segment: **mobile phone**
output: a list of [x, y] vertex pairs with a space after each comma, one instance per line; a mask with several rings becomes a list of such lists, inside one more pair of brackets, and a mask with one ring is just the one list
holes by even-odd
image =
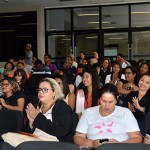
[[102, 143], [106, 141], [107, 142], [110, 140], [107, 138], [103, 138], [105, 139], [100, 139], [99, 142]]

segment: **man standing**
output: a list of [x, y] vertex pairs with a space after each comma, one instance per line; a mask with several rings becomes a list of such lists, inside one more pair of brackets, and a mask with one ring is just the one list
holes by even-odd
[[32, 49], [32, 45], [28, 43], [27, 45], [26, 43], [25, 55], [26, 53], [25, 57], [25, 61], [27, 63], [25, 64], [32, 65], [33, 51], [32, 53], [31, 47]]

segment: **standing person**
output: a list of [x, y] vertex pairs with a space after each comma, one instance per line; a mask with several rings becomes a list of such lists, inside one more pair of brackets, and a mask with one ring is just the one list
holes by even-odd
[[101, 93], [100, 94], [100, 101], [101, 105], [86, 109], [79, 121], [78, 126], [77, 124], [76, 132], [74, 136], [74, 143], [80, 146], [85, 146], [91, 148], [95, 148], [102, 144], [104, 144], [99, 142], [100, 138], [101, 139], [107, 138], [107, 142], [105, 142], [105, 144], [110, 143], [141, 143], [142, 139], [137, 122], [133, 115], [129, 109], [118, 106], [116, 106], [118, 93], [117, 88], [115, 85], [109, 83], [104, 85], [103, 86], [100, 91], [96, 91]]
[[27, 116], [29, 120], [29, 122], [30, 128], [34, 130], [33, 134], [37, 136], [44, 136], [48, 138], [53, 136], [53, 138], [62, 142], [73, 142], [73, 134], [74, 134], [72, 130], [73, 118], [72, 114], [73, 114], [72, 110], [66, 103], [63, 99], [64, 99], [64, 95], [60, 87], [56, 81], [54, 79], [50, 78], [43, 78], [40, 82], [37, 91], [39, 100], [41, 104], [40, 110], [38, 107], [36, 108], [30, 103], [27, 105], [26, 110]]
[[90, 107], [98, 105], [99, 95], [100, 83], [97, 71], [96, 70], [94, 67], [88, 66], [90, 67], [85, 67], [85, 70], [83, 71], [82, 82], [83, 86], [78, 90], [76, 100], [76, 112], [79, 116], [80, 117], [84, 111], [86, 109]]
[[150, 73], [143, 75], [139, 81], [138, 85], [139, 87], [140, 88], [136, 91], [133, 91], [128, 94], [125, 98], [124, 102], [124, 106], [129, 108], [133, 113], [138, 122], [141, 132], [143, 133], [144, 129], [144, 117], [145, 113], [150, 112]]
[[29, 42], [27, 45], [26, 43], [25, 56], [25, 60], [26, 64], [31, 65], [32, 67], [32, 62], [33, 54], [32, 49], [31, 51], [32, 46]]

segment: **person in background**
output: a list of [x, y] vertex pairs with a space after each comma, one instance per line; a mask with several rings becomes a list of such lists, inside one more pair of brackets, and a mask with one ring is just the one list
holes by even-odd
[[138, 80], [139, 81], [141, 77], [142, 76], [147, 73], [150, 73], [150, 64], [149, 63], [145, 61], [146, 62], [141, 63], [141, 65], [139, 67]]
[[83, 59], [85, 58], [85, 54], [81, 51], [79, 55], [79, 59], [78, 64], [79, 66], [83, 64]]
[[75, 60], [75, 58], [73, 54], [69, 54], [70, 58], [71, 56], [73, 60], [72, 66], [73, 66], [77, 68], [78, 66], [78, 64]]
[[19, 86], [17, 82], [16, 83], [15, 79], [8, 77], [7, 77], [3, 79], [1, 85], [3, 93], [3, 94], [0, 98], [0, 102], [2, 105], [3, 109], [14, 110], [23, 111], [24, 109], [24, 105], [25, 101], [23, 92], [21, 91]]
[[21, 90], [24, 92], [25, 87], [28, 79], [26, 73], [27, 72], [23, 69], [21, 68], [17, 68], [19, 69], [15, 70], [14, 74], [14, 78], [15, 80], [18, 84]]
[[12, 71], [13, 73], [14, 67], [13, 63], [8, 61], [8, 62], [5, 63], [4, 68], [0, 68], [0, 72], [2, 77], [3, 78], [10, 75], [11, 73]]
[[116, 106], [118, 93], [117, 88], [116, 86], [110, 83], [104, 85], [103, 86], [100, 91], [96, 91], [100, 93], [100, 101], [101, 105], [86, 109], [82, 116], [81, 117], [77, 126], [75, 135], [74, 136], [74, 143], [80, 146], [84, 146], [90, 148], [96, 148], [99, 146], [103, 144], [103, 143], [100, 143], [99, 139], [106, 139], [108, 140], [104, 142], [105, 144], [114, 143], [141, 143], [142, 139], [137, 122], [133, 115], [129, 109], [118, 106]]
[[99, 104], [99, 92], [98, 92], [100, 88], [100, 83], [99, 79], [98, 74], [95, 68], [90, 66], [86, 66], [88, 67], [85, 67], [83, 71], [82, 82], [78, 91], [77, 90], [76, 105], [76, 112], [79, 116], [80, 117], [84, 111], [85, 109], [95, 106]]
[[50, 78], [43, 78], [39, 83], [38, 89], [37, 89], [39, 101], [40, 101], [41, 106], [40, 108], [36, 108], [30, 103], [27, 105], [26, 110], [27, 116], [29, 120], [29, 124], [31, 129], [33, 129], [33, 134], [37, 136], [44, 136], [48, 138], [54, 137], [52, 138], [61, 142], [73, 142], [73, 134], [74, 134], [72, 130], [73, 118], [72, 114], [73, 114], [71, 107], [69, 107], [63, 99], [64, 99], [64, 95], [60, 87], [56, 81], [54, 79]]
[[35, 62], [35, 67], [34, 65], [32, 69], [33, 71], [34, 72], [50, 72], [50, 68], [48, 66], [44, 65], [40, 59], [37, 59]]
[[45, 53], [44, 58], [45, 65], [49, 67], [52, 75], [53, 77], [53, 75], [57, 70], [57, 68], [55, 64], [51, 63], [51, 55], [50, 54], [46, 54]]
[[138, 84], [139, 89], [137, 91], [133, 91], [128, 94], [125, 98], [123, 106], [128, 107], [134, 115], [137, 120], [138, 123], [142, 134], [144, 131], [144, 117], [145, 113], [146, 113], [150, 112], [150, 73], [147, 74], [144, 74], [139, 81]]
[[118, 89], [119, 95], [118, 105], [123, 105], [123, 102], [127, 94], [128, 94], [132, 91], [136, 91], [138, 90], [137, 75], [137, 69], [133, 66], [127, 66], [125, 69], [125, 79], [127, 80], [121, 79], [117, 82], [117, 85], [116, 85]]
[[123, 74], [122, 73], [122, 69], [120, 63], [116, 62], [114, 62], [112, 66], [112, 70], [111, 74], [108, 74], [105, 79], [105, 85], [107, 83], [111, 83], [115, 85], [116, 85], [119, 80], [121, 79], [125, 79], [125, 75]]
[[123, 54], [117, 54], [116, 59], [116, 61], [120, 63], [122, 68], [123, 69], [124, 69], [128, 66], [131, 66], [131, 64], [123, 58]]
[[111, 70], [111, 62], [109, 58], [103, 58], [101, 62], [99, 62], [99, 64], [96, 68], [97, 71], [100, 78], [101, 83], [104, 84], [105, 84], [105, 80], [107, 75], [110, 74]]
[[30, 74], [32, 70], [32, 66], [28, 64], [27, 65], [24, 58], [20, 58], [18, 61], [18, 62], [22, 62], [24, 65], [24, 70]]
[[32, 49], [31, 51], [32, 45], [29, 43], [26, 44], [25, 53], [25, 63], [32, 66], [32, 62], [33, 54]]
[[67, 78], [65, 75], [55, 75], [55, 77], [54, 78], [61, 88], [64, 94], [64, 101], [72, 108], [73, 112], [75, 108], [75, 95], [72, 91], [71, 93], [70, 91]]
[[[19, 69], [19, 68], [24, 69], [24, 63], [22, 62], [18, 62], [16, 65], [16, 70]], [[14, 74], [15, 70], [14, 70], [7, 76], [14, 78]], [[27, 78], [31, 77], [30, 76], [30, 74], [26, 71], [25, 70]]]

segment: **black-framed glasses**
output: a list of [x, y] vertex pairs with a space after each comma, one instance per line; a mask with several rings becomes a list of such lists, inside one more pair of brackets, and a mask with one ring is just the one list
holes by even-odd
[[43, 88], [39, 88], [36, 90], [39, 94], [42, 90], [42, 93], [48, 93], [49, 90], [53, 90], [54, 89]]
[[7, 87], [11, 84], [9, 83], [1, 83], [1, 86], [4, 87], [4, 86]]

